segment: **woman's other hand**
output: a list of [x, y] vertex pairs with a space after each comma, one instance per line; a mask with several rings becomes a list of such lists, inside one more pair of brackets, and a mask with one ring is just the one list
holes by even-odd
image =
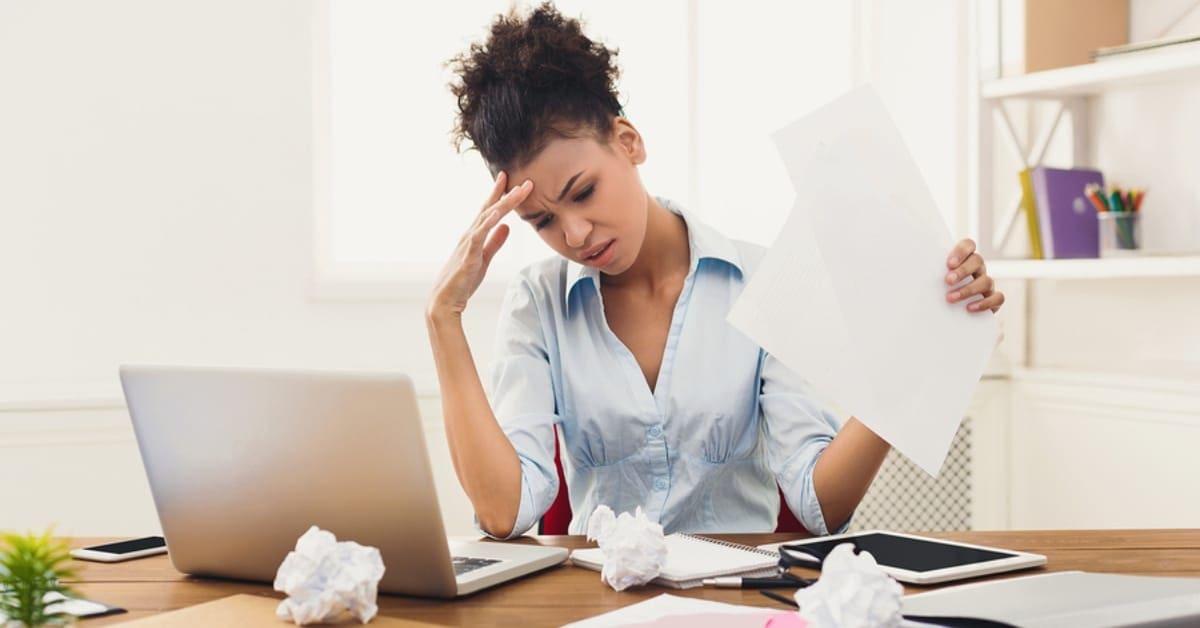
[[[967, 311], [980, 312], [987, 310], [997, 312], [1005, 300], [1004, 293], [995, 290], [994, 279], [987, 274], [985, 262], [976, 249], [975, 242], [970, 239], [962, 239], [952, 250], [947, 260], [948, 272], [945, 277], [945, 282], [951, 287], [946, 294], [947, 300], [953, 304], [968, 300]], [[973, 279], [960, 285], [967, 276]], [[982, 298], [972, 298], [980, 294]]]
[[527, 198], [533, 187], [532, 181], [526, 181], [506, 193], [507, 173], [501, 172], [496, 178], [493, 191], [472, 223], [460, 240], [455, 250], [438, 277], [427, 308], [427, 316], [461, 314], [465, 309], [468, 301], [480, 285], [494, 256], [508, 237], [509, 227], [499, 222], [504, 216]]

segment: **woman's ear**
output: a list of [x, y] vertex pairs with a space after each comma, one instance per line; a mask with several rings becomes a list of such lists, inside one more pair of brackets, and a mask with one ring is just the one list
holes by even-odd
[[642, 137], [630, 121], [622, 116], [616, 116], [613, 121], [613, 127], [612, 136], [614, 144], [622, 156], [629, 158], [634, 165], [638, 165], [646, 161], [646, 150]]

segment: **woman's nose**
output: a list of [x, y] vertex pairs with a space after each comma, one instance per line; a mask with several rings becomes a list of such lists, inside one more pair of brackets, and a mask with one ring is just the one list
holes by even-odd
[[566, 244], [572, 248], [580, 248], [585, 245], [587, 241], [587, 237], [591, 230], [591, 222], [582, 217], [567, 217], [563, 216], [561, 220], [562, 227]]

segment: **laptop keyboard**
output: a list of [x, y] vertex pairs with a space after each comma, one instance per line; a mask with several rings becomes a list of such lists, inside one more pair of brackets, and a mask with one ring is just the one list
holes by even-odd
[[478, 558], [458, 556], [453, 556], [452, 560], [456, 577], [480, 568], [500, 562], [499, 559]]

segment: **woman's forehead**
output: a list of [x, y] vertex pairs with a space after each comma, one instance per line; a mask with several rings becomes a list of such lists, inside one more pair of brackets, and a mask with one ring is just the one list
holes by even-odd
[[539, 153], [527, 164], [525, 169], [546, 172], [551, 172], [557, 170], [569, 170], [573, 172], [586, 162], [593, 161], [605, 152], [600, 144], [592, 137], [567, 138], [556, 137], [549, 140]]

